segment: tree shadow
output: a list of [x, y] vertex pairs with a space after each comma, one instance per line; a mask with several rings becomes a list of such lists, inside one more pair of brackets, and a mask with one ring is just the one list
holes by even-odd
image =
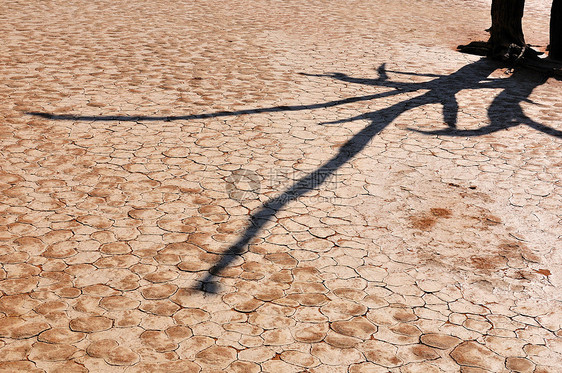
[[[533, 120], [524, 113], [521, 102], [529, 102], [528, 97], [536, 87], [544, 83], [548, 76], [525, 70], [518, 70], [508, 78], [489, 78], [490, 74], [500, 66], [492, 61], [482, 59], [465, 66], [450, 75], [420, 74], [387, 70], [384, 64], [378, 68], [378, 77], [373, 79], [364, 79], [352, 77], [341, 73], [319, 74], [302, 74], [315, 77], [326, 77], [349, 83], [390, 88], [391, 90], [380, 93], [309, 105], [284, 106], [179, 116], [146, 117], [140, 116], [88, 116], [58, 115], [46, 113], [27, 113], [33, 115], [55, 120], [92, 121], [149, 121], [201, 119], [285, 111], [298, 111], [332, 107], [362, 101], [367, 101], [394, 96], [409, 92], [427, 92], [375, 111], [328, 123], [332, 124], [352, 122], [358, 120], [367, 120], [369, 124], [357, 133], [344, 144], [335, 155], [314, 171], [297, 180], [281, 194], [263, 203], [250, 217], [250, 221], [240, 238], [227, 249], [199, 282], [196, 287], [204, 292], [215, 293], [219, 290], [217, 279], [226, 267], [239, 256], [246, 252], [248, 245], [274, 216], [288, 204], [322, 185], [341, 167], [353, 158], [367, 146], [371, 139], [383, 130], [400, 115], [412, 109], [430, 104], [440, 104], [443, 109], [443, 117], [447, 127], [440, 130], [433, 131], [411, 130], [430, 135], [455, 136], [480, 136], [523, 124], [541, 132], [562, 139], [562, 131], [548, 127]], [[488, 110], [490, 124], [476, 130], [465, 130], [457, 128], [459, 106], [455, 95], [461, 91], [468, 90], [492, 89], [502, 89], [501, 93], [494, 99]], [[389, 79], [388, 73], [425, 77], [434, 79], [422, 82], [400, 82]]]

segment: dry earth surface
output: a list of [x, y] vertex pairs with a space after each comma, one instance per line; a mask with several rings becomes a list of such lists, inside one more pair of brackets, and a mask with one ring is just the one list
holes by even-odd
[[[511, 71], [476, 57], [455, 52], [456, 45], [486, 38], [490, 1], [442, 0], [327, 1], [315, 0], [142, 1], [138, 0], [2, 0], [0, 10], [0, 372], [402, 372], [559, 372], [562, 365], [562, 180], [562, 83], [528, 71]], [[528, 42], [544, 50], [548, 40], [549, 1], [529, 0], [524, 26]]]

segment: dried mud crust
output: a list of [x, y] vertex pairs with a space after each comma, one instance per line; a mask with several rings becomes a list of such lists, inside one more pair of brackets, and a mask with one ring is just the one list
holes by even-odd
[[[376, 2], [282, 1], [59, 1], [19, 2], [6, 0], [0, 8], [0, 242], [0, 372], [193, 372], [222, 370], [232, 372], [555, 372], [561, 364], [560, 288], [562, 281], [560, 243], [562, 170], [560, 82], [531, 73], [511, 73], [474, 57], [455, 52], [453, 47], [468, 40], [483, 40], [490, 19], [486, 2], [385, 0]], [[529, 1], [525, 34], [530, 44], [546, 44], [548, 15], [541, 1]], [[200, 281], [210, 274], [213, 282], [200, 290]], [[242, 236], [248, 244], [236, 247]]]

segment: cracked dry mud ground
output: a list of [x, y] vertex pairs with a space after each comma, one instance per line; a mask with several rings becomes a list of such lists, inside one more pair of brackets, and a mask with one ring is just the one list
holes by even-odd
[[[352, 372], [559, 372], [562, 365], [561, 253], [562, 125], [561, 82], [526, 71], [512, 73], [484, 60], [454, 52], [455, 45], [486, 37], [488, 2], [383, 0], [379, 1], [271, 0], [242, 1], [21, 1], [3, 0], [0, 9], [0, 372]], [[525, 29], [528, 42], [544, 47], [547, 42], [548, 1], [528, 0]], [[257, 177], [260, 193], [248, 193], [236, 200], [224, 181], [240, 170]], [[200, 282], [221, 259], [228, 265], [213, 271], [214, 293], [197, 290]], [[245, 233], [249, 242], [239, 255], [224, 256]]]

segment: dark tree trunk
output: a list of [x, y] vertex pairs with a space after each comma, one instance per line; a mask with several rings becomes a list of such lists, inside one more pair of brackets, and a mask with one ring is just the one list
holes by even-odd
[[520, 59], [527, 49], [522, 29], [522, 19], [524, 11], [525, 0], [493, 0], [491, 9], [492, 23], [490, 34], [489, 44], [491, 57], [505, 60], [514, 61]]
[[458, 48], [460, 52], [486, 56], [504, 61], [510, 66], [521, 65], [544, 73], [562, 80], [562, 32], [562, 0], [553, 0], [550, 25], [550, 46], [549, 59], [538, 58], [540, 53], [532, 49], [525, 41], [522, 29], [522, 21], [524, 10], [525, 0], [492, 0], [491, 14], [492, 18], [492, 25], [490, 29], [490, 37], [488, 42], [474, 41], [466, 45], [459, 45]]
[[551, 12], [550, 29], [550, 46], [549, 57], [558, 60], [562, 60], [562, 0], [553, 0], [552, 8]]

